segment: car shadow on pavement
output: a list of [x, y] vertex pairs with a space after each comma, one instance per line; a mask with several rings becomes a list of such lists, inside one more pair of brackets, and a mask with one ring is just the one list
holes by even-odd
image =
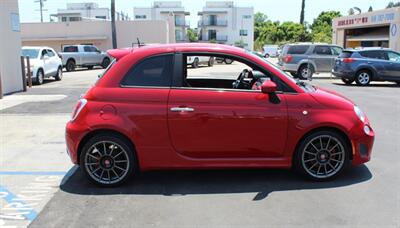
[[388, 83], [382, 84], [370, 84], [366, 86], [358, 86], [358, 85], [353, 83], [353, 84], [348, 85], [343, 83], [336, 83], [336, 82], [332, 84], [345, 87], [361, 87], [359, 88], [368, 87], [379, 87], [384, 88], [382, 87], [393, 88], [400, 88], [397, 84]]
[[265, 199], [272, 192], [281, 191], [322, 189], [333, 188], [352, 185], [367, 181], [372, 178], [372, 174], [365, 165], [348, 168], [335, 180], [327, 182], [316, 182], [306, 180], [293, 172], [289, 170], [264, 169], [238, 170], [194, 170], [156, 171], [144, 172], [130, 179], [121, 186], [110, 188], [104, 188], [96, 186], [87, 180], [81, 170], [78, 167], [70, 177], [65, 176], [60, 189], [71, 194], [88, 195], [111, 195], [115, 194], [148, 195], [162, 195], [167, 196], [209, 194], [255, 193], [254, 201]]

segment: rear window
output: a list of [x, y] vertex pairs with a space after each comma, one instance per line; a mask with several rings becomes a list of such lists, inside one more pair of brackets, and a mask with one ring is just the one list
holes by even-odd
[[66, 46], [65, 48], [64, 46], [63, 52], [78, 52], [78, 47], [76, 46]]
[[362, 51], [361, 50], [360, 55], [367, 58], [379, 59], [386, 60], [387, 58], [386, 59], [386, 54], [382, 51]]
[[349, 51], [343, 51], [339, 56], [339, 58], [350, 58], [352, 56], [353, 52]]
[[287, 54], [305, 54], [307, 50], [308, 50], [310, 46], [308, 45], [292, 45], [294, 46], [289, 46]]

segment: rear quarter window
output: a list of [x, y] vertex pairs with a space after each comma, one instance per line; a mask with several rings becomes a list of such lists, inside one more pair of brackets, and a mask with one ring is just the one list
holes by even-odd
[[378, 59], [386, 60], [387, 58], [386, 59], [386, 54], [382, 51], [362, 51], [361, 50], [360, 55], [367, 58]]
[[172, 73], [173, 57], [172, 55], [163, 55], [161, 56], [156, 56], [145, 59], [140, 62], [132, 67], [125, 76], [121, 83], [122, 86], [137, 86], [160, 87], [167, 87], [171, 86]]
[[292, 45], [294, 46], [289, 46], [287, 53], [288, 54], [305, 54], [309, 48], [311, 46], [307, 45]]
[[352, 56], [353, 52], [349, 51], [343, 51], [339, 56], [339, 58], [350, 58]]

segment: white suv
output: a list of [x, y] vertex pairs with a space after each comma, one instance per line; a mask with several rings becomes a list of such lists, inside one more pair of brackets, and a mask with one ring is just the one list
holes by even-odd
[[58, 81], [62, 79], [62, 61], [56, 52], [52, 48], [48, 47], [42, 47], [26, 46], [22, 48], [22, 54], [24, 57], [29, 56], [30, 60], [30, 67], [29, 71], [32, 77], [33, 82], [38, 85], [42, 84], [45, 78], [54, 77]]

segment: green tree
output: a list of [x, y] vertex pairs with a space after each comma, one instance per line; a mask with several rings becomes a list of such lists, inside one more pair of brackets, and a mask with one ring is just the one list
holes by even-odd
[[300, 17], [300, 24], [304, 24], [305, 14], [305, 0], [302, 0], [301, 10]]
[[195, 29], [189, 28], [187, 30], [187, 36], [190, 42], [196, 42], [198, 41], [198, 37], [197, 32]]
[[319, 14], [319, 15], [313, 22], [311, 26], [310, 27], [312, 31], [312, 41], [317, 42], [322, 42], [331, 43], [332, 41], [332, 23], [333, 19], [341, 16], [341, 13], [338, 11], [324, 11]]
[[263, 14], [265, 13], [257, 12], [254, 16], [254, 39], [257, 40], [258, 36], [259, 36], [261, 27], [265, 24], [268, 19], [267, 15]]
[[400, 7], [400, 2], [397, 2], [395, 3], [391, 1], [392, 2], [389, 2], [386, 8]]

